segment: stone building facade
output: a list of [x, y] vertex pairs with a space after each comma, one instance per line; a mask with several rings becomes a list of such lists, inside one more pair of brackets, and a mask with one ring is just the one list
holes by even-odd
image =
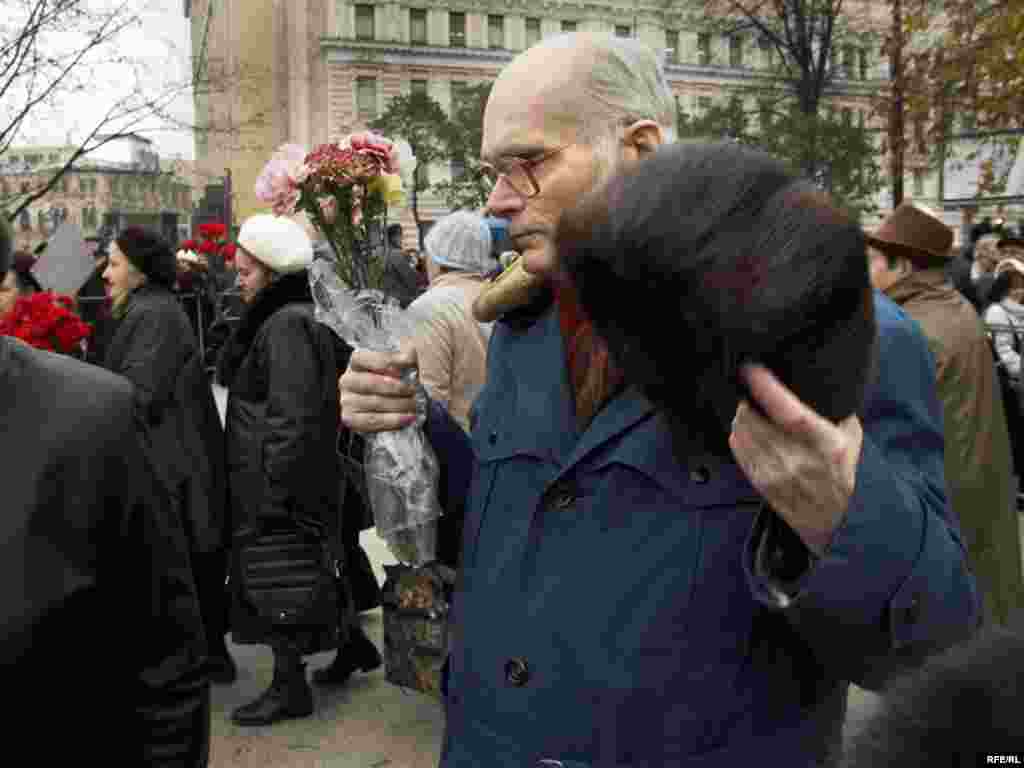
[[[569, 31], [586, 31], [638, 38], [666, 57], [666, 75], [682, 109], [695, 115], [766, 75], [772, 53], [755, 35], [729, 36], [700, 30], [693, 22], [692, 3], [657, 0], [600, 0], [584, 3], [567, 0], [302, 0], [219, 0], [212, 14], [209, 0], [190, 0], [194, 52], [207, 54], [230, 87], [219, 91], [213, 86], [196, 101], [200, 122], [236, 121], [237, 132], [212, 132], [197, 144], [197, 165], [207, 173], [231, 167], [239, 218], [262, 208], [252, 191], [258, 173], [274, 148], [288, 141], [309, 147], [362, 128], [385, 110], [390, 98], [421, 88], [448, 110], [461, 85], [492, 79], [516, 54], [543, 38]], [[887, 65], [870, 30], [885, 27], [886, 4], [872, 0], [851, 0], [848, 6], [865, 32], [862, 42], [837, 49], [835, 63], [842, 71], [830, 100], [834, 109], [881, 131], [883, 122], [871, 116], [871, 98], [887, 85]], [[907, 186], [927, 199], [927, 165], [924, 157], [907, 159]], [[420, 202], [420, 217], [428, 221], [446, 212], [442, 201], [427, 194]], [[431, 183], [447, 179], [450, 169], [440, 166], [428, 169]]]
[[[138, 225], [159, 231], [174, 242], [189, 232], [193, 199], [190, 162], [177, 160], [161, 162], [149, 149], [149, 142], [138, 137], [129, 137], [121, 160], [111, 159], [117, 155], [109, 153], [107, 158], [84, 158], [76, 162], [58, 181], [54, 189], [22, 211], [14, 222], [17, 248], [31, 250], [50, 236], [59, 224], [67, 220], [78, 225], [86, 237], [97, 235], [103, 229], [113, 234], [127, 226]], [[0, 157], [0, 207], [16, 208], [20, 200], [51, 179], [77, 148], [73, 146], [14, 146]]]

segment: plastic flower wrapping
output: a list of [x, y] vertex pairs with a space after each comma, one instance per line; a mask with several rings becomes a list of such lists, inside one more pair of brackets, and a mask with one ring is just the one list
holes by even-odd
[[[437, 520], [442, 515], [438, 498], [439, 462], [422, 428], [426, 420], [427, 396], [417, 380], [415, 371], [410, 371], [406, 380], [417, 385], [417, 421], [399, 430], [366, 435], [364, 457], [365, 484], [377, 531], [395, 557], [402, 563], [418, 567], [436, 560]], [[345, 285], [330, 264], [318, 259], [310, 269], [310, 282], [316, 308], [314, 315], [353, 347], [394, 353], [413, 338], [419, 324], [415, 313], [402, 309], [382, 293], [370, 290], [354, 291]]]

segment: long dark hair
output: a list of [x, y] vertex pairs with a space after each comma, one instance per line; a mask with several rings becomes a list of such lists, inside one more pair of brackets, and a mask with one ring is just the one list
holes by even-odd
[[767, 366], [809, 406], [836, 422], [861, 409], [867, 383], [874, 370], [875, 324], [864, 237], [860, 227], [824, 194], [766, 154], [728, 143], [687, 143], [663, 148], [633, 169], [616, 176], [563, 215], [556, 235], [563, 274], [575, 284], [582, 304], [619, 366], [664, 413], [679, 447], [696, 439], [703, 447], [728, 457], [728, 428], [739, 400], [748, 396], [739, 374], [742, 363], [758, 362]]

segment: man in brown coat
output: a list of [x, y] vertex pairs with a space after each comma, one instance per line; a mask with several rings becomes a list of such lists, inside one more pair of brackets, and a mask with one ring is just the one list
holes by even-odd
[[953, 244], [953, 232], [928, 211], [908, 201], [896, 208], [873, 235], [868, 236], [870, 274], [875, 285], [921, 325], [935, 359], [938, 394], [943, 405], [945, 441], [945, 470], [951, 503], [967, 541], [971, 565], [986, 599], [987, 616], [1002, 624], [1023, 603], [1020, 536], [1013, 501], [1014, 495], [1009, 438], [1003, 403], [984, 327], [972, 305], [952, 286], [944, 272]]

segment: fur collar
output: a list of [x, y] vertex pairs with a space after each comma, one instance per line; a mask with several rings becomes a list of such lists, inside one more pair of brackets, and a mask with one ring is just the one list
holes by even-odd
[[222, 386], [230, 387], [232, 382], [263, 324], [267, 320], [278, 310], [291, 303], [312, 303], [308, 272], [304, 271], [283, 275], [263, 289], [252, 304], [247, 307], [236, 330], [226, 344], [220, 356], [217, 371], [217, 379]]

